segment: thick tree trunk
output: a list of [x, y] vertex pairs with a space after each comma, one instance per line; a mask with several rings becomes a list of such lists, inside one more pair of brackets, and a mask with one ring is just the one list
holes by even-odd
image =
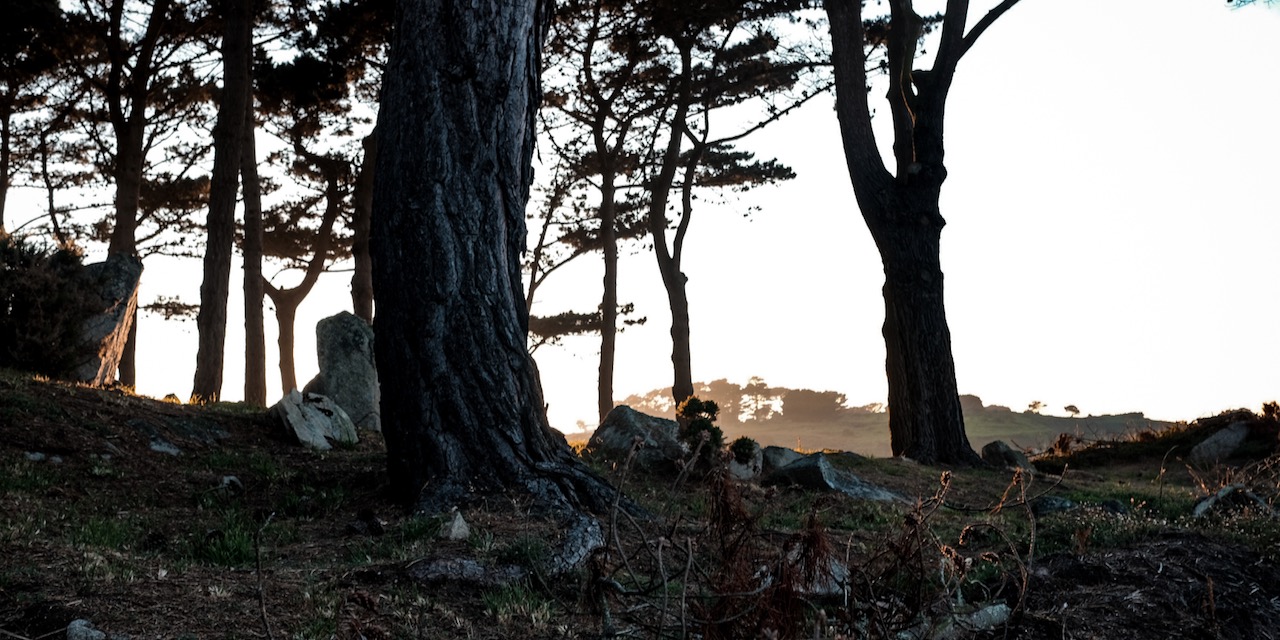
[[11, 112], [5, 107], [0, 115], [0, 236], [5, 233], [5, 215], [7, 199], [7, 195], [10, 185], [11, 145]]
[[618, 252], [616, 226], [616, 212], [614, 174], [611, 167], [605, 167], [602, 173], [600, 216], [600, 231], [604, 257], [603, 292], [601, 306], [601, 341], [598, 383], [598, 416], [601, 423], [614, 406], [613, 384], [616, 349], [618, 309], [617, 287], [618, 283]]
[[545, 507], [604, 510], [613, 492], [569, 451], [562, 436], [548, 426], [536, 369], [526, 349], [527, 317], [522, 295], [520, 255], [525, 243], [524, 211], [529, 191], [537, 103], [542, 2], [533, 0], [490, 3], [403, 2], [399, 6], [379, 117], [379, 147], [371, 241], [376, 301], [376, 356], [382, 387], [382, 415], [392, 489], [401, 502], [428, 511], [444, 510], [478, 493], [520, 491]]
[[694, 395], [694, 388], [691, 370], [691, 357], [690, 316], [685, 274], [677, 271], [671, 277], [670, 282], [667, 286], [669, 306], [672, 314], [672, 322], [670, 332], [672, 340], [672, 359], [674, 373], [672, 395], [677, 407], [686, 400]]
[[244, 129], [244, 144], [241, 155], [241, 176], [244, 202], [243, 287], [245, 314], [245, 377], [244, 399], [247, 404], [254, 406], [267, 406], [266, 377], [266, 356], [263, 307], [264, 293], [262, 270], [263, 256], [263, 226], [261, 192], [256, 156], [255, 121], [252, 96], [246, 102], [246, 125]]
[[354, 267], [351, 283], [351, 292], [354, 314], [369, 323], [373, 323], [374, 302], [372, 278], [372, 267], [369, 254], [369, 239], [372, 211], [374, 172], [377, 154], [377, 135], [375, 130], [363, 140], [364, 157], [353, 193], [353, 228], [352, 251]]
[[927, 464], [970, 464], [978, 461], [965, 432], [944, 305], [943, 276], [940, 263], [940, 235], [944, 223], [935, 201], [922, 203], [921, 210], [896, 215], [874, 212], [866, 217], [880, 251], [885, 273], [884, 295], [886, 312], [883, 332], [886, 344], [886, 369], [889, 385], [891, 452]]
[[207, 240], [203, 263], [203, 278], [200, 290], [200, 305], [197, 317], [198, 349], [191, 396], [193, 400], [210, 402], [220, 399], [222, 385], [231, 263], [235, 231], [235, 215], [246, 115], [250, 87], [249, 70], [252, 45], [251, 30], [252, 0], [232, 0], [228, 4], [223, 41], [223, 85], [217, 122], [213, 130], [214, 159], [206, 224]]

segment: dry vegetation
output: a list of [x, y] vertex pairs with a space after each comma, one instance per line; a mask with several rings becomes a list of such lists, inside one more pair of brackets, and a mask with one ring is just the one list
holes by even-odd
[[[1088, 444], [1066, 438], [1040, 460], [1036, 475], [989, 469], [960, 469], [947, 473], [898, 460], [837, 456], [838, 465], [906, 497], [902, 503], [880, 503], [728, 481], [716, 472], [694, 473], [683, 479], [639, 477], [626, 466], [595, 462], [649, 512], [641, 516], [619, 509], [601, 516], [608, 544], [578, 571], [552, 578], [544, 569], [562, 534], [554, 524], [535, 517], [517, 495], [462, 507], [473, 534], [461, 543], [437, 538], [444, 519], [402, 514], [384, 498], [381, 442], [371, 438], [354, 448], [321, 454], [300, 450], [276, 436], [261, 413], [233, 405], [191, 407], [0, 373], [0, 637], [59, 637], [70, 620], [84, 617], [109, 633], [138, 638], [600, 638], [895, 638], [918, 637], [1051, 638], [1268, 638], [1280, 625], [1280, 525], [1256, 503], [1191, 518], [1196, 499], [1235, 482], [1272, 505], [1280, 492], [1274, 418], [1241, 413], [1216, 419], [1255, 423], [1242, 458], [1205, 469], [1180, 462], [1191, 445], [1222, 424], [1204, 420], [1175, 430]], [[478, 580], [420, 581], [413, 568], [441, 559], [473, 559], [483, 568], [513, 567], [526, 577], [502, 586]], [[1007, 605], [1010, 621], [981, 632], [963, 630], [966, 623], [996, 612]], [[1074, 501], [1072, 511], [1034, 515], [1049, 495]], [[162, 440], [182, 451], [178, 456], [152, 450]]]

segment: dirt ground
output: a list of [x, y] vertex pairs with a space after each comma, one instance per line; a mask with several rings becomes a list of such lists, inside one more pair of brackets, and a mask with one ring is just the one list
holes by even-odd
[[[409, 578], [408, 568], [433, 557], [475, 557], [494, 564], [517, 560], [531, 547], [555, 542], [560, 535], [554, 524], [532, 518], [518, 497], [497, 497], [465, 510], [474, 535], [466, 543], [437, 540], [440, 521], [405, 515], [384, 497], [382, 441], [372, 436], [354, 448], [318, 454], [289, 444], [262, 414], [237, 406], [191, 407], [105, 391], [37, 381], [0, 371], [0, 637], [16, 640], [61, 637], [71, 620], [86, 618], [108, 633], [131, 638], [601, 638], [602, 619], [586, 607], [578, 584], [530, 579], [526, 591], [457, 584], [424, 585]], [[1008, 587], [997, 593], [1016, 609], [1010, 624], [969, 637], [996, 638], [1280, 638], [1280, 548], [1258, 548], [1259, 535], [1231, 536], [1230, 527], [1280, 527], [1250, 518], [1207, 533], [1170, 525], [1116, 546], [1093, 543], [1032, 556], [1025, 589]], [[870, 462], [860, 465], [867, 478], [901, 492], [924, 496], [935, 488], [931, 470]], [[999, 499], [1006, 476], [994, 473], [957, 483], [957, 499], [976, 505]], [[816, 637], [856, 637], [833, 626]], [[846, 512], [870, 519], [879, 515], [855, 505]], [[845, 535], [873, 541], [871, 534], [850, 531]], [[643, 620], [645, 612], [616, 612]]]

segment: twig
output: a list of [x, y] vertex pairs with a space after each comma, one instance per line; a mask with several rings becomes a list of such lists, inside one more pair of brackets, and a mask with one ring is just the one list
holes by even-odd
[[257, 583], [257, 592], [260, 609], [261, 620], [268, 640], [275, 640], [269, 620], [265, 599], [265, 582], [262, 569], [261, 539], [264, 531], [274, 517], [275, 513], [271, 512], [256, 532], [254, 540]]

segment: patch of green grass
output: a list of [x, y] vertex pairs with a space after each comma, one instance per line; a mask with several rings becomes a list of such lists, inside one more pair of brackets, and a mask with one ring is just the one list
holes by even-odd
[[328, 516], [342, 508], [350, 499], [349, 491], [344, 486], [320, 487], [308, 484], [302, 486], [280, 498], [276, 507], [277, 512], [290, 517], [310, 518]]
[[496, 619], [500, 626], [541, 631], [548, 627], [554, 616], [554, 608], [551, 600], [521, 584], [513, 584], [482, 594], [482, 601], [486, 614]]
[[83, 546], [108, 549], [120, 551], [128, 548], [138, 536], [138, 527], [133, 521], [116, 517], [90, 517], [73, 526], [68, 533], [69, 540], [74, 544]]
[[495, 556], [500, 563], [518, 565], [534, 571], [541, 569], [551, 556], [551, 549], [543, 538], [526, 535], [518, 537], [511, 542], [497, 549]]
[[244, 567], [253, 563], [256, 557], [255, 536], [259, 527], [247, 514], [237, 509], [227, 509], [222, 512], [212, 526], [198, 527], [189, 533], [186, 544], [178, 553], [185, 559], [213, 566], [232, 567]]
[[58, 475], [53, 466], [47, 462], [36, 463], [23, 459], [0, 467], [0, 494], [13, 492], [34, 493], [45, 490], [57, 483]]
[[293, 473], [269, 453], [257, 450], [243, 451], [216, 450], [209, 453], [201, 458], [200, 464], [210, 471], [225, 474], [253, 474], [265, 480], [272, 482], [281, 481], [289, 478]]

